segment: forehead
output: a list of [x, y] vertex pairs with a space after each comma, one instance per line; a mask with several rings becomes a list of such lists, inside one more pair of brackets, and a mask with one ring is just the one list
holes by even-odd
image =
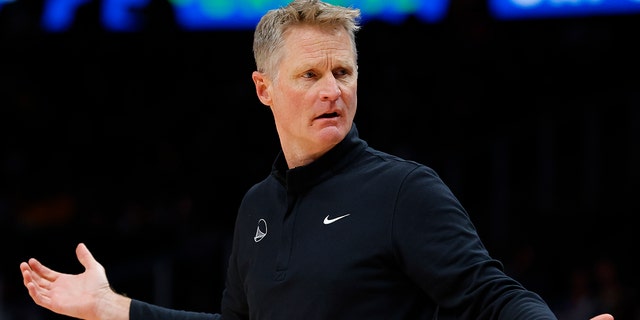
[[354, 59], [354, 49], [351, 40], [347, 31], [342, 28], [324, 27], [316, 26], [302, 25], [289, 28], [285, 34], [285, 41], [283, 51], [286, 63], [288, 58], [303, 59], [324, 59], [328, 57], [336, 59], [351, 61]]

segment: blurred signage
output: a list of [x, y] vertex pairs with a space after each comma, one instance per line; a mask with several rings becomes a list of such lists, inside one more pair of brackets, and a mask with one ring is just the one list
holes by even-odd
[[640, 13], [640, 0], [488, 0], [492, 16], [498, 19], [507, 20], [538, 18], [572, 17], [583, 16], [596, 16]]
[[[195, 31], [217, 29], [253, 29], [260, 18], [267, 10], [287, 4], [290, 0], [171, 0], [162, 3], [171, 7], [175, 16], [176, 23], [185, 30]], [[69, 29], [73, 24], [79, 10], [82, 6], [99, 4], [100, 10], [100, 21], [106, 30], [117, 32], [126, 32], [139, 30], [144, 27], [144, 21], [145, 9], [152, 4], [150, 0], [44, 0], [41, 20], [42, 28], [49, 32], [62, 32]], [[435, 23], [445, 18], [448, 7], [448, 0], [328, 0], [331, 3], [347, 6], [352, 6], [361, 9], [363, 22], [373, 19], [381, 20], [393, 23], [403, 21], [410, 16], [414, 16], [427, 23]], [[0, 0], [0, 10], [9, 5], [11, 0]], [[13, 0], [15, 2], [28, 0]]]

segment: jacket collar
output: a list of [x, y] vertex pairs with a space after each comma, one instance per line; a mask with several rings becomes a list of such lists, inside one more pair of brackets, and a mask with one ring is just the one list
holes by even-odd
[[273, 164], [271, 174], [286, 188], [288, 193], [303, 193], [315, 185], [329, 178], [342, 170], [352, 162], [352, 160], [365, 150], [368, 145], [364, 140], [360, 139], [355, 123], [353, 123], [349, 132], [343, 140], [326, 153], [312, 163], [299, 167], [288, 169], [282, 149], [278, 154]]

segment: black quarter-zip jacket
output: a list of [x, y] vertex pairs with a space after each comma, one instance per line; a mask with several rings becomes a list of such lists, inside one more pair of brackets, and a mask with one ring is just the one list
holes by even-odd
[[[450, 190], [432, 169], [419, 163], [403, 159], [371, 148], [359, 136], [354, 124], [348, 136], [334, 148], [311, 164], [289, 170], [281, 152], [275, 160], [271, 174], [248, 191], [241, 203], [236, 221], [225, 289], [221, 306], [222, 319], [285, 320], [443, 319], [556, 319], [546, 303], [536, 294], [527, 290], [503, 271], [502, 264], [490, 256], [481, 241], [466, 211]], [[156, 319], [150, 315], [173, 314], [163, 319], [216, 319], [219, 315], [209, 318], [199, 314], [165, 310], [134, 300], [130, 319]]]

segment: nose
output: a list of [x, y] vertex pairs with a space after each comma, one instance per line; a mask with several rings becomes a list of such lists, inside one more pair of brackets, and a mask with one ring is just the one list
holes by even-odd
[[330, 75], [331, 76], [324, 77], [321, 83], [320, 95], [322, 100], [334, 101], [338, 99], [341, 95], [341, 91], [338, 82], [334, 76]]

